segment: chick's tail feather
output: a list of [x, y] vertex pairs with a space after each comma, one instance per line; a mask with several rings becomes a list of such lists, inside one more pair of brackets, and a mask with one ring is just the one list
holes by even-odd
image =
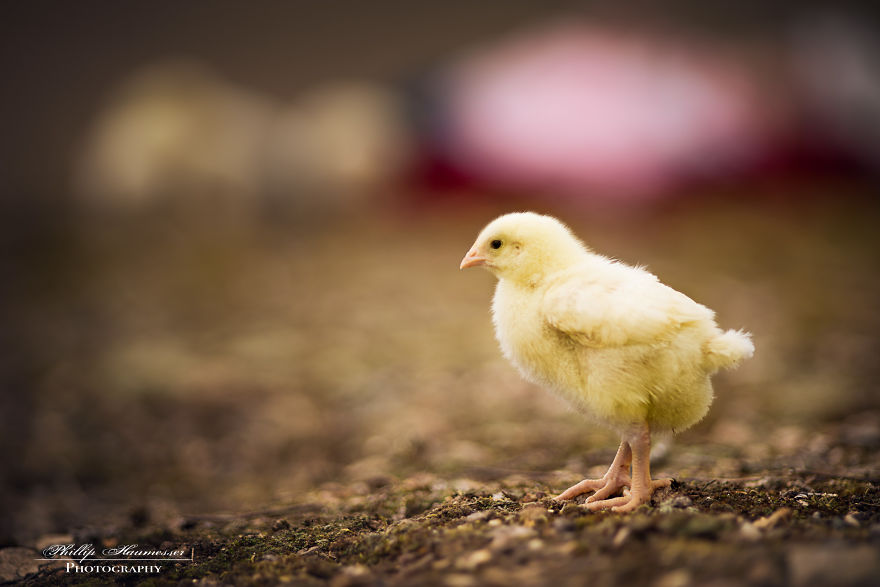
[[713, 369], [727, 368], [736, 366], [744, 359], [752, 357], [754, 353], [754, 345], [751, 339], [751, 334], [744, 331], [731, 329], [708, 341], [706, 348], [706, 356], [707, 366]]

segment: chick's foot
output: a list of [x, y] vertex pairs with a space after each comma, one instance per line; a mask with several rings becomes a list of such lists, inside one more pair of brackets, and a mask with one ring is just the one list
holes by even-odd
[[574, 485], [555, 498], [557, 500], [569, 500], [590, 491], [596, 492], [587, 499], [587, 503], [606, 498], [617, 493], [623, 488], [631, 485], [629, 471], [632, 454], [629, 443], [623, 439], [614, 460], [606, 474], [600, 479], [586, 479]]
[[[604, 477], [600, 479], [585, 479], [567, 489], [559, 495], [554, 498], [558, 501], [565, 500], [570, 500], [583, 494], [594, 490], [595, 494], [610, 495], [620, 490], [623, 486], [628, 485], [628, 476], [626, 481]], [[592, 495], [587, 501], [589, 502], [593, 497]]]
[[[593, 496], [587, 500], [586, 508], [592, 511], [597, 511], [606, 509], [610, 509], [616, 513], [627, 513], [631, 512], [643, 504], [649, 502], [654, 491], [657, 489], [668, 487], [671, 483], [673, 479], [660, 479], [658, 480], [651, 480], [648, 486], [640, 485], [633, 489], [627, 487], [623, 489], [623, 495], [619, 497], [593, 500]], [[607, 495], [613, 495], [612, 492]]]
[[625, 433], [623, 442], [630, 447], [631, 453], [632, 476], [628, 491], [624, 491], [624, 496], [615, 498], [593, 501], [587, 504], [588, 509], [595, 511], [609, 508], [618, 513], [629, 513], [650, 500], [653, 493], [656, 489], [667, 487], [671, 484], [672, 479], [652, 479], [650, 472], [650, 432], [648, 424], [644, 423], [633, 427]]

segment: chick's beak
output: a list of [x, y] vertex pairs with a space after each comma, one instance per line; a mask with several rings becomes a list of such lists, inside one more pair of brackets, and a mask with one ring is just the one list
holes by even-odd
[[485, 265], [488, 259], [482, 256], [476, 248], [471, 248], [464, 257], [460, 265], [460, 270], [466, 268]]

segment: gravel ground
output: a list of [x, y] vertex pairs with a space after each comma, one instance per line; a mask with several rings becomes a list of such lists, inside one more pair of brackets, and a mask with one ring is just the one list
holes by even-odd
[[829, 187], [771, 198], [694, 198], [641, 215], [554, 210], [598, 251], [648, 267], [667, 283], [718, 311], [720, 325], [753, 331], [757, 355], [738, 370], [716, 377], [716, 401], [708, 417], [691, 431], [656, 443], [654, 470], [678, 480], [632, 516], [592, 512], [548, 498], [582, 477], [600, 475], [615, 453], [615, 437], [585, 421], [548, 393], [522, 382], [496, 349], [488, 311], [492, 280], [487, 274], [458, 272], [457, 265], [479, 228], [502, 209], [492, 205], [426, 205], [392, 213], [313, 222], [240, 220], [233, 212], [195, 220], [186, 213], [81, 222], [53, 242], [32, 250], [10, 302], [5, 367], [13, 394], [3, 395], [3, 441], [19, 456], [5, 465], [0, 579], [61, 584], [94, 581], [108, 575], [71, 573], [33, 560], [41, 547], [54, 542], [194, 551], [192, 559], [147, 575], [113, 576], [120, 582], [256, 584], [407, 585], [555, 584], [870, 585], [880, 583], [880, 404], [878, 390], [880, 208], [875, 200]]

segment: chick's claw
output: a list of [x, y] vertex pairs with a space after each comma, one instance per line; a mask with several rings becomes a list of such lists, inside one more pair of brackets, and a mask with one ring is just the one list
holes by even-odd
[[652, 480], [650, 483], [650, 489], [640, 489], [636, 491], [624, 490], [624, 498], [617, 498], [625, 501], [607, 500], [608, 504], [599, 509], [604, 509], [609, 506], [614, 513], [630, 513], [645, 503], [649, 503], [654, 492], [657, 489], [670, 486], [672, 479], [663, 479], [661, 480]]
[[569, 500], [590, 491], [595, 491], [595, 493], [587, 498], [586, 503], [590, 503], [598, 500], [602, 500], [617, 493], [622, 489], [629, 486], [631, 483], [629, 476], [625, 474], [619, 474], [615, 475], [607, 475], [600, 479], [586, 479], [569, 488], [554, 499], [559, 500]]
[[598, 491], [587, 500], [586, 506], [589, 511], [597, 511], [606, 509], [610, 509], [616, 513], [628, 513], [633, 511], [643, 504], [650, 502], [652, 496], [655, 490], [670, 486], [672, 479], [650, 480], [650, 489], [644, 488], [637, 488], [635, 492], [628, 487], [623, 487], [623, 496], [607, 499], [603, 499], [609, 495], [613, 495], [613, 492], [600, 496]]
[[607, 483], [587, 499], [585, 503], [591, 503], [603, 500], [618, 493], [622, 489], [625, 491], [631, 485], [631, 481], [628, 475], [620, 475], [615, 477], [608, 479]]
[[578, 483], [570, 487], [554, 498], [557, 501], [570, 500], [587, 492], [600, 490], [606, 486], [606, 480], [604, 479], [585, 479]]
[[652, 494], [654, 490], [666, 488], [672, 486], [673, 478], [665, 478], [663, 479], [657, 479], [651, 481], [652, 487]]
[[[630, 488], [632, 484], [628, 476], [622, 476], [611, 479], [585, 480], [571, 487], [554, 499], [561, 500], [572, 499], [595, 488], [595, 493], [588, 497], [585, 503], [586, 508], [590, 511], [597, 511], [609, 509], [617, 513], [629, 513], [641, 505], [650, 501], [654, 491], [658, 489], [668, 487], [671, 483], [672, 479], [651, 480], [649, 489], [638, 488], [634, 493]], [[619, 493], [623, 494], [615, 497]]]
[[630, 511], [642, 503], [638, 503], [629, 509], [622, 509], [629, 507], [634, 501], [628, 489], [624, 489], [623, 496], [591, 502], [586, 505], [587, 509], [592, 512], [598, 511], [606, 509], [610, 509], [615, 512], [624, 513]]

